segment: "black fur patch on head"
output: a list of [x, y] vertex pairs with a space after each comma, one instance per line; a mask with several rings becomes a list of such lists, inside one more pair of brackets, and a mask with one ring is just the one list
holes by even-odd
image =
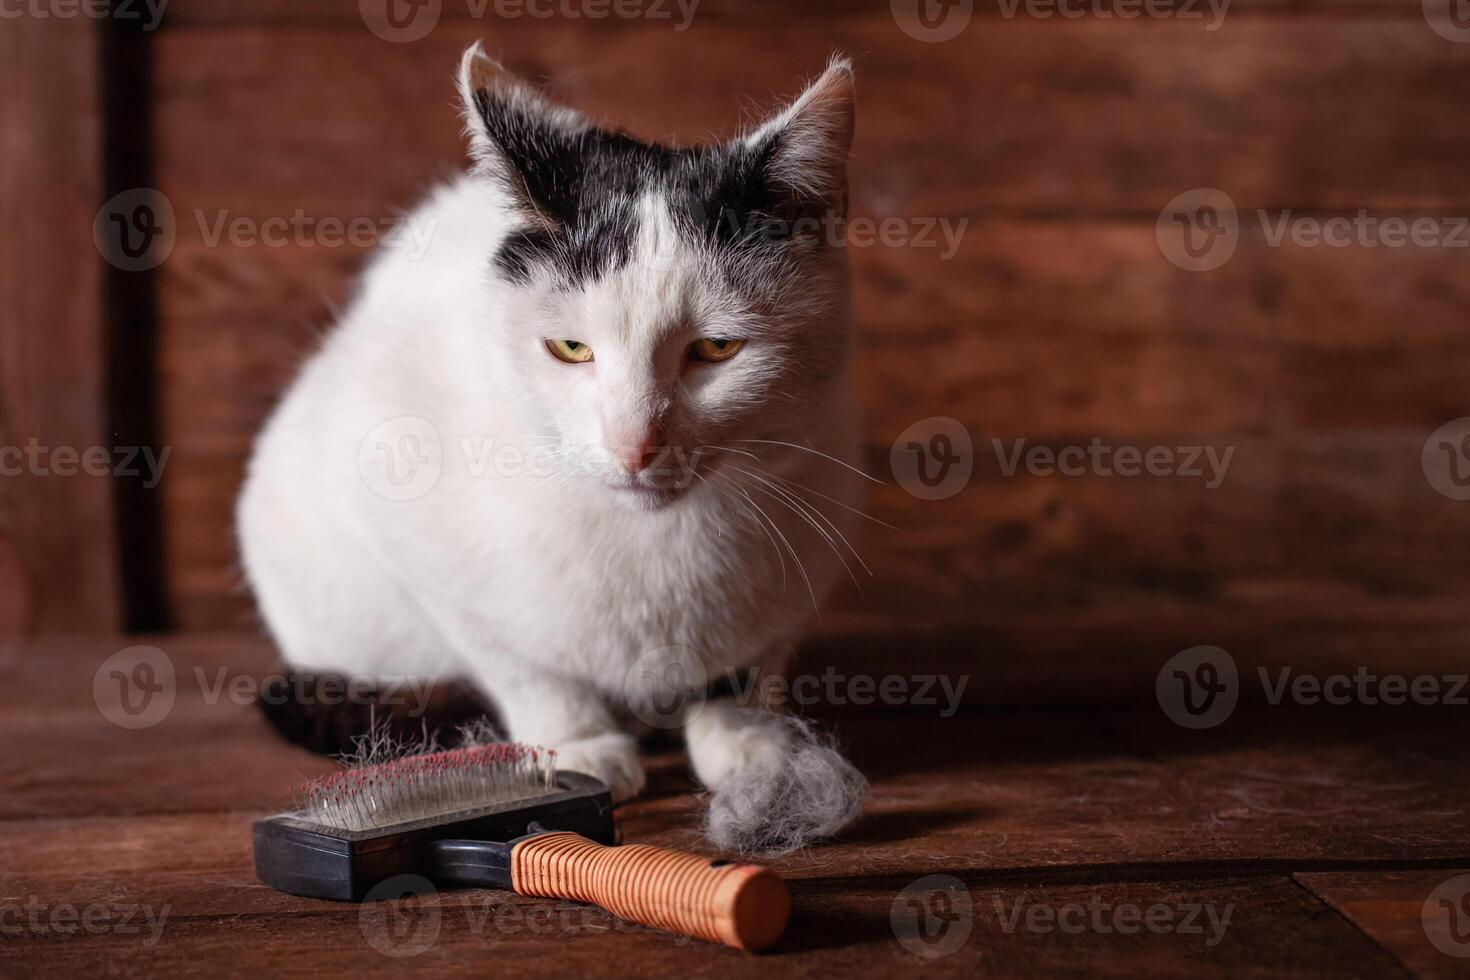
[[510, 100], [482, 90], [474, 95], [474, 106], [504, 161], [500, 177], [528, 225], [507, 237], [494, 257], [495, 266], [507, 279], [524, 284], [542, 270], [549, 270], [562, 288], [577, 288], [629, 263], [638, 233], [638, 201], [651, 192], [667, 202], [680, 233], [694, 243], [741, 259], [743, 265], [777, 267], [796, 239], [816, 233], [825, 217], [835, 215], [840, 203], [804, 196], [772, 178], [770, 164], [780, 147], [780, 132], [753, 146], [734, 144], [686, 148], [668, 148], [590, 126], [571, 126], [528, 110]]

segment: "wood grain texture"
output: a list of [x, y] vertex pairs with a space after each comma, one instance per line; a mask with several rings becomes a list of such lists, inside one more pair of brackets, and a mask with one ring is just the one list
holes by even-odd
[[[1296, 880], [1356, 925], [1362, 932], [1393, 954], [1415, 976], [1429, 980], [1465, 976], [1470, 945], [1465, 939], [1465, 909], [1456, 910], [1451, 933], [1450, 910], [1438, 905], [1438, 896], [1462, 899], [1470, 882], [1460, 870], [1436, 871], [1329, 873], [1297, 873]], [[1436, 935], [1439, 945], [1430, 939], [1426, 919], [1445, 928]]]
[[404, 205], [463, 155], [451, 81], [459, 53], [476, 39], [592, 117], [644, 137], [692, 142], [732, 131], [795, 90], [838, 48], [856, 52], [860, 103], [852, 189], [856, 212], [881, 215], [1137, 215], [1152, 222], [1165, 202], [1190, 187], [1220, 186], [1242, 207], [1434, 209], [1466, 204], [1455, 163], [1470, 138], [1446, 122], [1470, 85], [1470, 53], [1436, 36], [1420, 19], [1266, 18], [1212, 33], [1167, 20], [1139, 30], [1117, 21], [1009, 21], [952, 45], [912, 45], [887, 18], [869, 15], [827, 23], [799, 21], [773, 46], [765, 24], [698, 24], [683, 33], [635, 22], [593, 27], [570, 21], [513, 24], [492, 30], [459, 21], [415, 44], [390, 45], [361, 32], [253, 27], [161, 33], [158, 42], [159, 174], [186, 204], [263, 215], [298, 206], [313, 216], [380, 216]]
[[[101, 717], [89, 684], [98, 664], [129, 640], [51, 641], [29, 648], [1, 674], [0, 742], [15, 747], [0, 766], [0, 829], [6, 925], [20, 925], [0, 943], [0, 970], [17, 977], [112, 971], [190, 972], [449, 973], [479, 967], [534, 975], [706, 973], [817, 976], [862, 971], [1019, 975], [1392, 976], [1402, 962], [1433, 977], [1436, 965], [1412, 949], [1406, 910], [1436, 882], [1470, 869], [1460, 815], [1470, 803], [1461, 773], [1470, 752], [1465, 720], [1427, 713], [1262, 711], [1186, 738], [1148, 712], [964, 712], [946, 719], [909, 712], [860, 716], [827, 708], [823, 716], [873, 783], [865, 816], [839, 842], [769, 862], [791, 885], [794, 915], [786, 937], [761, 959], [624, 924], [593, 908], [490, 891], [450, 891], [359, 907], [284, 895], [254, 881], [249, 844], [252, 819], [290, 805], [290, 786], [330, 765], [271, 738], [244, 705], [211, 702], [193, 669], [251, 677], [270, 669], [270, 654], [257, 640], [230, 636], [180, 636], [164, 642], [180, 680], [173, 712], [147, 731], [122, 731]], [[649, 789], [618, 812], [624, 840], [710, 854], [697, 829], [701, 805], [681, 754], [652, 756]], [[921, 880], [939, 873], [968, 895], [968, 908], [955, 919]], [[1169, 922], [1155, 929], [1119, 930], [1118, 910], [1161, 907]], [[52, 929], [52, 909], [90, 910], [91, 929]], [[40, 751], [60, 730], [67, 732], [66, 750]], [[958, 938], [946, 955], [933, 941]]]
[[[95, 936], [28, 935], [0, 950], [8, 975], [27, 978], [113, 969], [159, 975], [248, 968], [274, 974], [298, 971], [326, 975], [391, 976], [410, 968], [417, 976], [450, 977], [473, 971], [513, 971], [518, 976], [710, 974], [737, 977], [867, 975], [997, 976], [1276, 977], [1287, 975], [1378, 977], [1403, 975], [1392, 957], [1284, 876], [1093, 885], [972, 886], [969, 928], [955, 952], [935, 959], [921, 941], [898, 942], [890, 921], [903, 884], [883, 881], [815, 880], [797, 892], [798, 911], [787, 939], [762, 955], [741, 953], [657, 932], [636, 930], [576, 906], [475, 892], [407, 899], [368, 912], [337, 906], [297, 915], [170, 916], [153, 946], [143, 920], [136, 935], [117, 935], [103, 919]], [[1160, 909], [1172, 918], [1172, 929], [1127, 934], [1116, 931], [1006, 928], [1016, 908], [1065, 911], [1075, 922], [1077, 911], [1104, 905], [1114, 911]], [[1206, 906], [1231, 913], [1230, 926], [1216, 945], [1203, 911]], [[1196, 915], [1188, 933], [1177, 930]]]
[[[244, 6], [225, 0], [169, 0], [165, 27], [218, 26], [249, 24], [330, 26], [342, 30], [365, 30], [359, 6], [337, 0], [267, 0]], [[696, 19], [755, 24], [808, 20], [829, 23], [836, 18], [888, 17], [893, 7], [891, 0], [812, 0], [795, 6], [779, 0], [700, 0], [692, 6]], [[613, 4], [592, 0], [562, 0], [558, 3], [508, 0], [444, 0], [439, 6], [439, 23], [474, 22], [490, 34], [516, 20], [555, 20], [561, 11], [569, 11], [587, 20], [612, 19]], [[1296, 13], [1371, 12], [1377, 15], [1420, 16], [1420, 7], [1411, 0], [1237, 0], [1230, 5], [1231, 12], [1290, 11]], [[968, 6], [982, 22], [1016, 18], [1017, 6], [997, 0], [976, 0]], [[629, 9], [653, 12], [649, 19], [662, 19], [661, 12], [679, 13], [674, 0], [647, 0]], [[554, 12], [534, 18], [527, 10]], [[681, 18], [674, 16], [669, 19], [676, 24]]]
[[[101, 279], [102, 260], [92, 242], [92, 221], [102, 200], [100, 167], [101, 137], [94, 23], [86, 19], [7, 17], [0, 29], [0, 141], [5, 163], [0, 169], [0, 379], [0, 444], [7, 452], [0, 481], [0, 580], [7, 594], [0, 604], [0, 645], [31, 629], [78, 631], [115, 629], [119, 621], [110, 482], [104, 477], [76, 472], [79, 459], [90, 447], [107, 446]], [[39, 451], [33, 464], [13, 454], [34, 445]]]
[[[1396, 623], [1430, 614], [1457, 636], [1466, 625], [1452, 609], [1468, 585], [1465, 510], [1433, 492], [1418, 469], [1418, 453], [1429, 431], [1464, 412], [1460, 383], [1470, 351], [1462, 326], [1470, 297], [1457, 249], [1273, 246], [1253, 208], [1328, 216], [1363, 207], [1409, 216], [1464, 213], [1463, 131], [1447, 124], [1470, 85], [1470, 47], [1447, 44], [1399, 8], [1354, 16], [1246, 16], [1215, 33], [1182, 22], [993, 20], [950, 45], [916, 45], [873, 6], [828, 19], [793, 14], [781, 45], [769, 44], [763, 7], [713, 13], [682, 33], [644, 22], [482, 22], [449, 15], [423, 42], [387, 45], [326, 7], [301, 6], [287, 27], [198, 3], [157, 40], [158, 177], [181, 217], [178, 247], [160, 274], [162, 410], [175, 457], [165, 491], [171, 600], [184, 625], [236, 627], [250, 622], [229, 532], [231, 503], [254, 431], [349, 289], [365, 251], [307, 241], [282, 247], [209, 245], [204, 231], [223, 218], [385, 219], [459, 164], [462, 152], [447, 76], [459, 49], [479, 36], [577, 106], [644, 135], [696, 139], [737, 127], [746, 95], [767, 106], [838, 46], [858, 53], [862, 104], [852, 186], [856, 214], [969, 220], [955, 247], [852, 247], [860, 332], [855, 374], [872, 440], [870, 464], [882, 476], [894, 437], [929, 415], [958, 418], [978, 439], [977, 477], [959, 497], [932, 504], [880, 487], [872, 511], [903, 533], [875, 528], [859, 545], [877, 577], [837, 603], [836, 618], [870, 631], [980, 637], [990, 649], [1079, 658], [1081, 677], [1096, 678], [1083, 650], [1132, 651], [1139, 630], [1150, 660], [1173, 644], [1244, 642], [1266, 659], [1282, 647], [1360, 651], [1365, 609]], [[1187, 480], [1003, 476], [989, 438], [1058, 447], [1097, 438], [1138, 445], [1235, 447], [1229, 479], [1216, 491]], [[1210, 274], [1180, 270], [1163, 258], [1153, 232], [1158, 208], [1181, 190], [1205, 184], [1228, 189], [1246, 224], [1234, 259]], [[1105, 688], [1135, 688], [1147, 671]]]

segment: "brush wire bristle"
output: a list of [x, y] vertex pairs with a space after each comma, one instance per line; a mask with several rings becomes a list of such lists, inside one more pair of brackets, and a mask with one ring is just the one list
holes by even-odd
[[331, 827], [355, 831], [370, 830], [540, 795], [555, 789], [555, 751], [514, 743], [496, 743], [406, 756], [381, 763], [345, 769], [309, 783], [304, 788], [302, 810], [307, 817]]

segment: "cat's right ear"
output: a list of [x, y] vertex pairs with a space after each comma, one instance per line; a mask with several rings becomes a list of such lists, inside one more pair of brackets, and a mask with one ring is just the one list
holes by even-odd
[[556, 172], [577, 155], [581, 136], [593, 127], [580, 114], [554, 103], [535, 87], [516, 76], [486, 54], [478, 41], [466, 50], [461, 60], [458, 83], [474, 174], [497, 181], [507, 190], [516, 206], [527, 219], [550, 226], [558, 222], [555, 192], [558, 182]]

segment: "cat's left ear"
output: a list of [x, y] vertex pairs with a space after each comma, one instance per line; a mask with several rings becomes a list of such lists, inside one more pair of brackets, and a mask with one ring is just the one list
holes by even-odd
[[843, 213], [847, 205], [847, 163], [854, 133], [855, 85], [851, 61], [844, 57], [834, 56], [823, 73], [793, 102], [742, 139], [746, 146], [761, 154], [763, 172], [768, 184], [785, 190], [810, 203], [819, 203]]
[[466, 50], [460, 64], [458, 84], [475, 174], [499, 181], [511, 194], [518, 209], [529, 219], [550, 225], [559, 218], [555, 192], [563, 181], [559, 172], [574, 163], [583, 134], [594, 127], [577, 112], [556, 104], [538, 89], [512, 73], [486, 54], [478, 41]]

